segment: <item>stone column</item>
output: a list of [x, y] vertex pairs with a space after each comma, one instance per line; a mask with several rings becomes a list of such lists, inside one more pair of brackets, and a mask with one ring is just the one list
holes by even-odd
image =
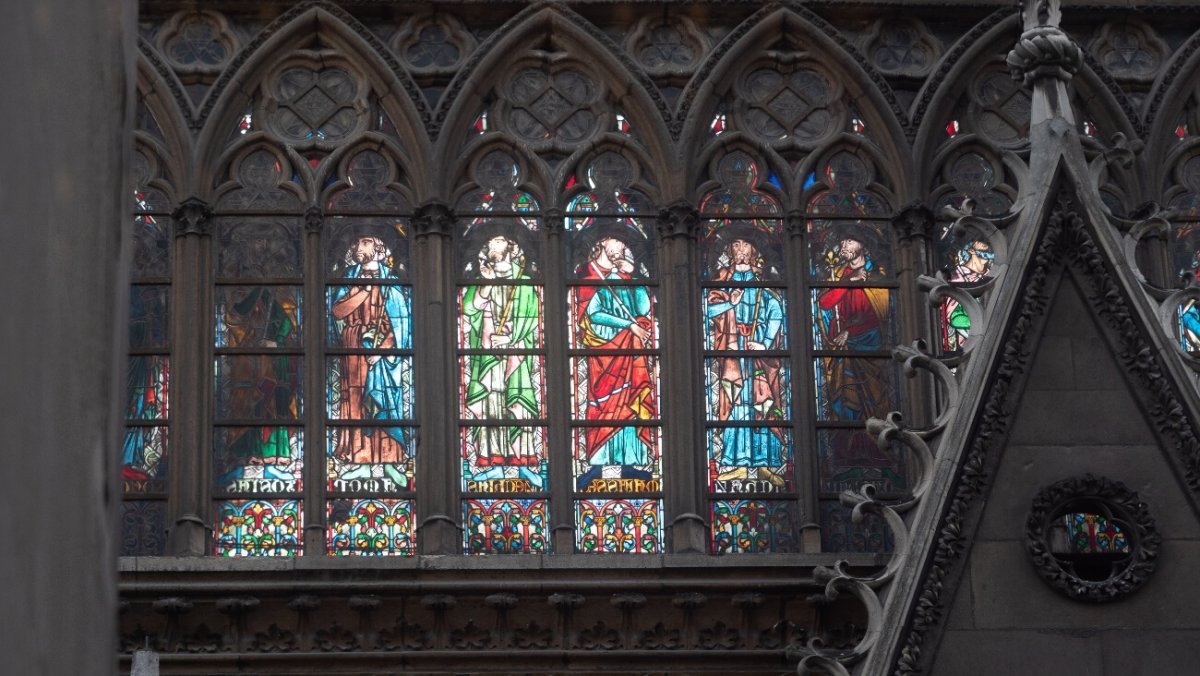
[[658, 303], [661, 325], [661, 393], [660, 414], [664, 422], [663, 465], [666, 521], [671, 529], [666, 551], [674, 553], [702, 553], [707, 551], [707, 535], [706, 502], [703, 484], [704, 452], [703, 414], [697, 403], [702, 401], [700, 374], [702, 367], [697, 337], [699, 322], [695, 243], [700, 216], [692, 204], [680, 201], [667, 206], [658, 215], [657, 232], [660, 239], [659, 276], [661, 283], [661, 296]]
[[456, 417], [458, 406], [455, 383], [455, 321], [453, 299], [455, 294], [452, 241], [454, 218], [452, 211], [442, 202], [430, 202], [418, 208], [411, 220], [415, 241], [412, 248], [414, 373], [417, 406], [416, 507], [419, 523], [417, 535], [419, 551], [424, 554], [456, 554], [461, 552], [459, 489], [457, 466], [459, 462]]
[[47, 0], [35, 3], [8, 3], [0, 33], [0, 123], [7, 132], [0, 184], [0, 286], [7, 293], [0, 333], [5, 360], [0, 386], [6, 449], [0, 483], [4, 504], [0, 538], [6, 545], [0, 560], [0, 578], [7, 581], [0, 631], [5, 674], [114, 674], [116, 662], [116, 513], [121, 485], [117, 477], [125, 378], [131, 182], [126, 178], [131, 142], [135, 3], [106, 0], [87, 3]]
[[[212, 346], [213, 332], [209, 319], [213, 305], [211, 278], [211, 239], [212, 211], [205, 202], [193, 197], [181, 202], [172, 215], [175, 239], [171, 325], [172, 347], [170, 405], [169, 485], [167, 554], [178, 556], [203, 556], [212, 550], [211, 534], [212, 506], [210, 497], [212, 433], [210, 424], [213, 394]], [[190, 385], [176, 388], [177, 382]]]

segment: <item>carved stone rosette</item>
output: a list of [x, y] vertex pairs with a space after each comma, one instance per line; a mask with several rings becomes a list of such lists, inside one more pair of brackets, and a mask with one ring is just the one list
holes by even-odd
[[[1161, 539], [1146, 504], [1123, 483], [1089, 475], [1062, 480], [1043, 488], [1034, 499], [1026, 524], [1025, 536], [1026, 548], [1040, 577], [1058, 592], [1078, 601], [1106, 602], [1124, 597], [1139, 589], [1149, 578], [1156, 566]], [[1070, 560], [1068, 554], [1076, 548], [1072, 542], [1065, 541], [1067, 525], [1061, 522], [1082, 510], [1104, 512], [1109, 535], [1105, 544], [1096, 548], [1104, 550], [1076, 556], [1109, 559], [1097, 579], [1088, 579]]]

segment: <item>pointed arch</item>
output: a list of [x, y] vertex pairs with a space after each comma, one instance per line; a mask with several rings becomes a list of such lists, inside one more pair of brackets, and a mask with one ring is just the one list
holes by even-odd
[[[427, 197], [429, 169], [425, 124], [429, 118], [429, 112], [416, 84], [382, 42], [346, 12], [327, 2], [307, 2], [287, 11], [250, 41], [234, 59], [214, 85], [199, 113], [199, 123], [203, 125], [197, 137], [197, 164], [206, 175], [198, 177], [197, 186], [211, 185], [215, 158], [226, 150], [226, 135], [246, 109], [252, 105], [268, 74], [313, 39], [318, 39], [343, 57], [342, 61], [363, 78], [366, 88], [377, 97], [381, 111], [386, 114], [396, 129], [397, 145], [402, 148], [404, 169], [408, 175], [419, 178], [421, 182], [411, 187], [422, 198]], [[402, 92], [393, 87], [395, 82], [401, 83]]]
[[445, 193], [449, 198], [450, 205], [460, 205], [461, 200], [474, 191], [484, 187], [477, 179], [477, 169], [481, 160], [496, 151], [506, 153], [517, 162], [516, 170], [519, 180], [513, 187], [517, 190], [529, 193], [541, 205], [545, 205], [550, 193], [546, 191], [551, 179], [540, 162], [520, 144], [499, 135], [494, 135], [488, 138], [481, 138], [451, 164], [445, 170], [454, 189]]
[[[1171, 132], [1186, 109], [1190, 93], [1200, 85], [1200, 42], [1200, 30], [1191, 35], [1185, 43], [1174, 51], [1169, 62], [1164, 64], [1152, 87], [1145, 113], [1146, 145], [1144, 156], [1151, 158], [1167, 156], [1174, 150], [1170, 147], [1178, 141]], [[1149, 189], [1155, 199], [1172, 170], [1168, 163], [1158, 163], [1150, 167]]]
[[942, 120], [951, 113], [972, 72], [976, 72], [987, 58], [1008, 50], [1012, 34], [1019, 24], [1019, 16], [1007, 10], [997, 10], [979, 22], [944, 53], [935, 71], [926, 81], [918, 93], [912, 114], [913, 128], [913, 153], [918, 158], [917, 166], [925, 166], [924, 158], [932, 156], [928, 148], [945, 126]]
[[145, 106], [161, 134], [161, 138], [155, 138], [153, 134], [135, 129], [135, 145], [149, 147], [159, 156], [158, 161], [165, 166], [166, 172], [170, 177], [170, 202], [176, 204], [187, 196], [194, 167], [192, 159], [194, 149], [188, 129], [187, 112], [180, 107], [187, 105], [187, 100], [178, 81], [168, 69], [162, 68], [151, 59], [154, 55], [152, 48], [142, 41], [139, 46], [142, 51], [136, 59], [136, 94], [138, 106]]
[[[789, 7], [757, 12], [750, 16], [714, 49], [681, 96], [679, 147], [683, 149], [698, 146], [710, 137], [709, 123], [718, 110], [721, 98], [735, 87], [735, 80], [752, 61], [769, 53], [768, 47], [784, 39], [805, 45], [804, 60], [828, 72], [837, 100], [846, 109], [843, 118], [859, 118], [888, 161], [880, 165], [887, 168], [903, 196], [911, 192], [904, 179], [911, 175], [907, 134], [907, 118], [886, 81], [857, 55], [852, 45], [824, 20], [802, 8]], [[691, 165], [688, 174], [690, 183], [694, 183], [699, 166]], [[837, 131], [829, 130], [824, 135], [836, 135]]]
[[[654, 161], [647, 166], [664, 181], [672, 152], [665, 123], [670, 113], [653, 83], [602, 31], [571, 10], [558, 4], [543, 4], [531, 7], [514, 17], [480, 45], [449, 86], [435, 117], [433, 130], [438, 134], [433, 151], [433, 166], [451, 166], [462, 149], [469, 124], [489, 101], [505, 72], [512, 69], [513, 55], [530, 53], [542, 42], [549, 41], [553, 48], [568, 53], [566, 57], [543, 52], [539, 55], [544, 62], [556, 66], [568, 63], [579, 66], [597, 78], [605, 89], [609, 102], [630, 120], [647, 154]], [[559, 178], [565, 178], [565, 161], [546, 177], [552, 180], [541, 188], [548, 196]], [[454, 174], [440, 174], [437, 190], [447, 194], [453, 189]]]
[[696, 167], [693, 183], [689, 187], [689, 200], [699, 205], [704, 197], [714, 190], [720, 189], [721, 184], [715, 175], [716, 165], [724, 156], [736, 152], [744, 152], [767, 169], [767, 175], [762, 177], [757, 188], [767, 191], [780, 205], [786, 213], [788, 201], [783, 183], [776, 185], [770, 182], [768, 177], [772, 174], [779, 175], [782, 171], [785, 178], [791, 170], [787, 162], [772, 149], [750, 135], [739, 132], [733, 132], [727, 135], [722, 135], [717, 141], [706, 146], [693, 157]]

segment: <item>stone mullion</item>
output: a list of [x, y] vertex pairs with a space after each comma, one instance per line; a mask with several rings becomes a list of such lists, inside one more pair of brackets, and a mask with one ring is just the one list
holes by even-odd
[[660, 383], [671, 383], [671, 388], [661, 386], [660, 415], [663, 427], [662, 459], [665, 502], [664, 522], [670, 524], [671, 537], [666, 551], [674, 553], [702, 553], [708, 550], [708, 524], [701, 457], [704, 451], [702, 413], [696, 403], [703, 400], [702, 383], [699, 377], [702, 362], [698, 345], [699, 314], [698, 309], [696, 237], [700, 217], [692, 205], [680, 202], [663, 209], [658, 216], [657, 229], [660, 240], [659, 270], [660, 290], [657, 306], [660, 314]]
[[567, 352], [569, 338], [565, 318], [573, 315], [567, 308], [566, 266], [564, 262], [563, 219], [562, 213], [552, 210], [546, 213], [542, 221], [542, 228], [547, 234], [544, 244], [543, 313], [543, 338], [545, 349], [546, 412], [548, 417], [547, 448], [549, 471], [551, 542], [552, 552], [560, 555], [574, 552], [575, 535], [574, 504], [572, 430], [571, 366]]
[[327, 482], [325, 474], [327, 470], [325, 428], [326, 397], [324, 352], [325, 284], [322, 256], [322, 234], [324, 215], [318, 208], [312, 207], [305, 215], [304, 272], [302, 323], [305, 367], [304, 374], [305, 407], [302, 418], [304, 426], [303, 449], [304, 458], [302, 499], [304, 515], [303, 555], [325, 555], [326, 510], [325, 505]]
[[212, 478], [211, 474], [213, 393], [212, 260], [211, 228], [213, 215], [207, 204], [196, 198], [188, 198], [172, 214], [175, 238], [174, 250], [170, 329], [172, 348], [170, 360], [168, 457], [169, 475], [167, 556], [204, 556], [212, 551]]
[[462, 551], [460, 490], [458, 468], [460, 455], [456, 425], [457, 399], [455, 352], [455, 288], [452, 260], [453, 213], [441, 202], [430, 202], [418, 208], [412, 219], [414, 242], [412, 258], [413, 337], [417, 427], [416, 486], [417, 544], [421, 554], [457, 554]]
[[811, 327], [816, 318], [810, 317], [811, 293], [805, 281], [807, 262], [804, 214], [797, 210], [789, 213], [784, 225], [787, 236], [784, 245], [788, 286], [791, 291], [789, 296], [787, 326], [792, 354], [792, 400], [791, 420], [793, 435], [792, 449], [797, 496], [796, 502], [799, 543], [801, 551], [808, 553], [821, 551], [819, 500], [819, 486], [816, 419], [816, 394], [812, 376], [815, 363], [811, 355]]
[[[932, 336], [934, 340], [940, 340], [941, 327], [934, 314], [938, 310], [929, 305], [926, 294], [917, 287], [917, 278], [921, 275], [933, 275], [936, 271], [935, 259], [931, 255], [933, 239], [934, 217], [929, 209], [919, 202], [900, 209], [892, 218], [892, 227], [897, 239], [897, 279], [899, 287], [896, 291], [896, 303], [899, 330], [898, 345], [909, 345], [919, 337]], [[909, 418], [909, 424], [914, 427], [923, 427], [931, 421], [933, 399], [937, 393], [926, 390], [926, 383], [919, 378], [904, 378], [902, 383], [901, 406]], [[941, 347], [933, 344], [930, 349], [937, 352]]]

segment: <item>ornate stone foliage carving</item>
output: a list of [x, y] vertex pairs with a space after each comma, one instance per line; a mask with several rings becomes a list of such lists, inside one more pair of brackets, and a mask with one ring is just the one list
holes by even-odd
[[[236, 659], [257, 653], [258, 659], [299, 650], [317, 653], [366, 652], [404, 652], [408, 660], [441, 660], [445, 649], [476, 654], [492, 650], [524, 649], [529, 660], [562, 660], [564, 655], [621, 650], [644, 650], [684, 652], [712, 651], [695, 664], [722, 660], [733, 674], [737, 664], [776, 667], [783, 646], [807, 639], [817, 614], [797, 587], [789, 584], [757, 594], [671, 592], [630, 587], [628, 592], [588, 594], [560, 593], [547, 596], [519, 593], [407, 594], [332, 594], [318, 607], [315, 596], [303, 595], [290, 600], [273, 595], [209, 599], [177, 597], [134, 599], [122, 615], [121, 650], [129, 652], [146, 646], [164, 653], [214, 653]], [[852, 645], [863, 638], [861, 629], [847, 628], [839, 643]]]
[[1089, 46], [1089, 50], [1096, 59], [1113, 77], [1122, 82], [1152, 82], [1169, 55], [1169, 49], [1149, 25], [1137, 19], [1124, 17], [1120, 20], [1106, 22]]
[[195, 75], [216, 75], [226, 66], [238, 48], [238, 42], [225, 17], [216, 12], [208, 10], [178, 12], [164, 25], [158, 36], [157, 46], [180, 76]]
[[865, 52], [872, 65], [884, 74], [896, 76], [922, 77], [928, 74], [936, 63], [942, 52], [941, 44], [927, 29], [919, 19], [900, 17], [886, 17], [876, 21], [865, 41]]
[[707, 50], [708, 44], [707, 38], [691, 19], [684, 16], [662, 17], [647, 16], [642, 19], [626, 38], [626, 48], [647, 73], [657, 77], [688, 74], [694, 70]]
[[475, 39], [455, 16], [447, 12], [440, 12], [435, 14], [420, 14], [410, 18], [392, 40], [392, 48], [402, 58], [409, 69], [416, 75], [452, 75], [476, 47]]
[[1099, 602], [1116, 600], [1135, 591], [1145, 583], [1154, 570], [1161, 540], [1147, 507], [1134, 492], [1121, 483], [1090, 475], [1065, 479], [1043, 488], [1034, 499], [1026, 524], [1025, 538], [1027, 550], [1038, 573], [1053, 589], [1075, 600]]

